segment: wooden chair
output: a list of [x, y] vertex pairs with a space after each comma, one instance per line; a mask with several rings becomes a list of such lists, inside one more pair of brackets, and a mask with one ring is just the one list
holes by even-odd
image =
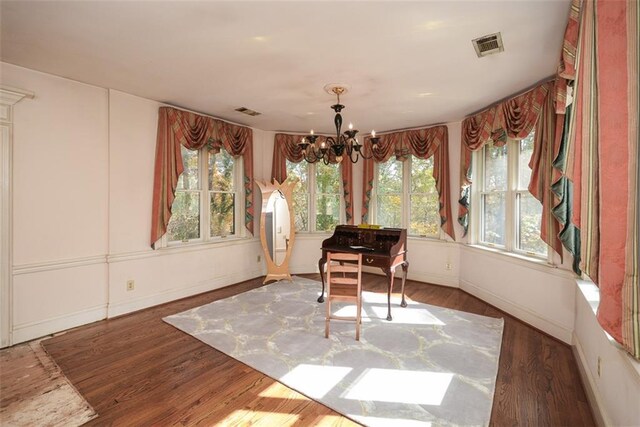
[[[326, 307], [325, 330], [325, 337], [329, 338], [330, 320], [344, 320], [356, 322], [356, 340], [359, 340], [360, 334], [361, 318], [362, 296], [362, 282], [361, 278], [362, 266], [362, 254], [340, 253], [335, 253], [327, 252], [327, 259], [326, 269], [327, 277], [327, 292]], [[356, 317], [335, 316], [331, 312], [331, 301], [343, 301], [356, 303]]]

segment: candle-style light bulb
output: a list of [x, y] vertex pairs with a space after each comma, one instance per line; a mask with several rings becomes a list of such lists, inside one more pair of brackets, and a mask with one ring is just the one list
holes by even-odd
[[348, 130], [352, 130], [353, 129], [353, 125], [354, 124], [350, 123], [348, 128], [350, 129]]
[[310, 135], [314, 135], [314, 131], [312, 128], [310, 131]]
[[321, 148], [325, 148], [326, 147], [326, 143], [323, 141], [320, 146]]
[[375, 135], [375, 130], [372, 130], [371, 133], [371, 137], [375, 137], [376, 133]]

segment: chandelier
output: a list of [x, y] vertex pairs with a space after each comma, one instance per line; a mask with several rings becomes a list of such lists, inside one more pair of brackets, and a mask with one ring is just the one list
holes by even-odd
[[[302, 138], [299, 144], [303, 154], [304, 160], [310, 163], [315, 163], [321, 160], [328, 165], [333, 157], [336, 162], [341, 162], [345, 155], [352, 163], [356, 163], [360, 158], [369, 159], [374, 155], [365, 156], [364, 151], [356, 136], [358, 132], [350, 122], [348, 130], [341, 134], [342, 121], [341, 111], [346, 107], [340, 103], [340, 95], [346, 93], [347, 89], [344, 85], [330, 84], [324, 87], [325, 91], [335, 94], [337, 98], [337, 103], [331, 106], [335, 113], [334, 122], [336, 133], [335, 138], [331, 136], [328, 137], [318, 145], [315, 144], [319, 136], [314, 134], [314, 130], [310, 130], [310, 134]], [[370, 139], [372, 145], [372, 149], [375, 149], [380, 138], [375, 136], [375, 131], [372, 129]]]

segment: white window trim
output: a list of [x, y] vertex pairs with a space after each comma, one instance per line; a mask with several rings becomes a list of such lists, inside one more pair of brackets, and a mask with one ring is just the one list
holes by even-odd
[[[410, 183], [412, 155], [410, 155], [408, 159], [402, 162], [403, 168], [403, 178], [401, 200], [401, 228], [407, 229], [407, 236], [415, 239], [436, 240], [446, 240], [442, 227], [438, 224], [438, 235], [423, 235], [409, 234], [410, 230], [409, 223], [410, 225]], [[378, 182], [379, 166], [380, 162], [374, 162], [374, 175], [373, 186], [369, 203], [369, 221], [372, 225], [377, 223]], [[438, 217], [440, 216], [438, 212]]]
[[234, 168], [233, 175], [235, 195], [234, 213], [235, 225], [234, 223], [235, 234], [230, 236], [218, 236], [210, 237], [210, 220], [209, 197], [210, 191], [208, 187], [208, 151], [206, 146], [198, 150], [198, 155], [199, 189], [194, 191], [200, 191], [200, 238], [183, 241], [168, 241], [168, 233], [164, 234], [161, 239], [161, 248], [174, 248], [197, 245], [210, 244], [216, 244], [233, 240], [243, 239], [247, 238], [247, 232], [242, 219], [244, 218], [245, 194], [243, 183], [243, 162], [244, 160], [242, 156], [234, 156]]
[[[317, 198], [316, 187], [316, 179], [317, 171], [316, 167], [317, 163], [309, 163], [303, 160], [307, 168], [307, 191], [308, 203], [307, 218], [308, 230], [299, 231], [295, 231], [296, 234], [331, 234], [333, 231], [316, 230], [316, 202]], [[346, 224], [346, 218], [344, 196], [344, 191], [341, 172], [341, 165], [338, 165], [339, 185], [339, 200], [340, 204], [339, 209], [339, 224]], [[318, 193], [321, 194], [332, 194], [330, 193]], [[345, 157], [343, 161], [347, 160]]]
[[547, 245], [547, 255], [542, 255], [518, 249], [516, 245], [517, 230], [516, 211], [516, 199], [518, 193], [528, 193], [528, 190], [518, 190], [518, 166], [519, 156], [511, 154], [512, 149], [508, 146], [513, 146], [520, 141], [509, 139], [507, 143], [507, 183], [505, 215], [506, 219], [505, 230], [505, 246], [497, 245], [481, 241], [481, 235], [482, 229], [481, 224], [482, 218], [481, 191], [484, 169], [484, 150], [486, 145], [481, 149], [472, 153], [472, 171], [471, 202], [469, 208], [469, 245], [474, 247], [508, 255], [515, 255], [522, 259], [527, 259], [538, 263], [542, 262], [555, 267], [553, 252]]

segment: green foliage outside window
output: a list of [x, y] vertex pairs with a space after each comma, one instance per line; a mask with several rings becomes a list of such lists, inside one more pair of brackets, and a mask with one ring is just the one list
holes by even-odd
[[340, 179], [339, 166], [336, 164], [325, 165], [319, 161], [316, 165], [316, 231], [332, 231], [340, 221]]
[[210, 236], [226, 236], [235, 234], [235, 205], [234, 182], [234, 158], [223, 149], [217, 154], [210, 153], [209, 158], [209, 180], [210, 214]]
[[287, 161], [287, 180], [291, 181], [295, 180], [297, 183], [292, 193], [295, 230], [298, 232], [301, 231], [308, 231], [308, 208], [309, 204], [308, 197], [308, 164], [305, 162], [295, 163]]

